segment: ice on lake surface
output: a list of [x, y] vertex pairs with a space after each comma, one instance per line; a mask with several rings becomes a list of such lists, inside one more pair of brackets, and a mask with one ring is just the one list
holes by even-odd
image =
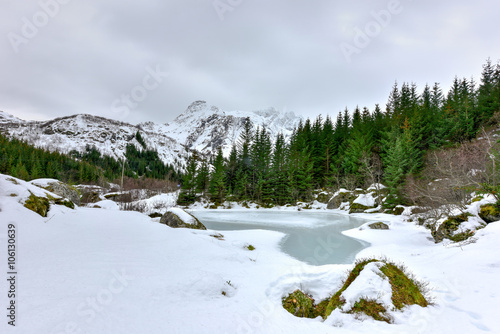
[[286, 234], [281, 243], [281, 248], [283, 252], [299, 260], [313, 265], [336, 264], [348, 264], [353, 262], [356, 254], [370, 244], [344, 235], [342, 231], [358, 227], [368, 221], [358, 218], [326, 212], [313, 212], [245, 211], [215, 211], [201, 210], [191, 212], [209, 229], [220, 231], [249, 230], [257, 229], [278, 231]]

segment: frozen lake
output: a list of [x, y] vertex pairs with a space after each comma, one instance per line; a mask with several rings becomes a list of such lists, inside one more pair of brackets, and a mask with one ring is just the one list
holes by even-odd
[[281, 243], [281, 248], [283, 252], [299, 260], [313, 265], [336, 264], [348, 264], [353, 262], [356, 254], [370, 244], [341, 234], [342, 231], [358, 227], [368, 221], [361, 219], [327, 212], [289, 211], [243, 211], [229, 210], [225, 211], [193, 210], [192, 213], [209, 229], [220, 231], [249, 230], [257, 229], [278, 231], [286, 234]]

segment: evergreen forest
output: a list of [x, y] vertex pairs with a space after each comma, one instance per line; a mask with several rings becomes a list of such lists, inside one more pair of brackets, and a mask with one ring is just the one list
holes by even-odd
[[472, 79], [456, 77], [449, 91], [444, 93], [438, 82], [431, 86], [427, 85], [421, 90], [413, 83], [394, 84], [385, 107], [375, 106], [374, 110], [356, 107], [352, 112], [346, 109], [333, 118], [320, 116], [313, 120], [308, 119], [297, 126], [287, 142], [281, 133], [273, 143], [265, 128], [253, 129], [251, 121], [247, 119], [239, 140], [234, 144], [228, 157], [224, 157], [220, 147], [216, 156], [208, 160], [195, 153], [190, 156], [182, 181], [182, 189], [177, 204], [188, 205], [203, 197], [219, 205], [225, 201], [250, 201], [266, 206], [292, 204], [302, 201], [311, 201], [314, 189], [343, 187], [349, 189], [368, 186], [374, 183], [382, 183], [389, 189], [385, 205], [389, 207], [405, 203], [406, 197], [402, 190], [408, 177], [417, 177], [424, 167], [424, 156], [435, 150], [459, 146], [476, 138], [481, 129], [498, 124], [500, 120], [500, 64], [493, 64], [489, 58], [483, 66], [479, 84]]
[[142, 147], [141, 151], [132, 144], [126, 146], [125, 163], [100, 153], [96, 148], [87, 145], [84, 152], [71, 151], [68, 155], [57, 152], [51, 152], [42, 148], [38, 148], [17, 139], [12, 139], [0, 134], [0, 173], [8, 174], [27, 181], [39, 178], [53, 178], [69, 183], [92, 184], [98, 184], [119, 179], [122, 174], [130, 178], [168, 179], [170, 181], [180, 181], [180, 174], [173, 167], [162, 162], [156, 151], [147, 148], [139, 132], [137, 132], [136, 138]]

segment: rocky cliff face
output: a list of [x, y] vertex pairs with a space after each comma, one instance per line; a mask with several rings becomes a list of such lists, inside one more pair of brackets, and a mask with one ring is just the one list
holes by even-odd
[[67, 153], [73, 150], [84, 151], [86, 145], [95, 146], [103, 154], [109, 155], [119, 159], [123, 157], [126, 145], [130, 142], [140, 148], [140, 144], [135, 139], [136, 132], [140, 131], [142, 137], [148, 146], [157, 150], [161, 159], [182, 169], [189, 151], [195, 150], [206, 156], [214, 154], [220, 145], [225, 155], [229, 154], [231, 147], [238, 139], [243, 128], [245, 119], [249, 118], [254, 129], [265, 127], [273, 140], [280, 131], [287, 137], [291, 135], [293, 128], [298, 125], [301, 118], [296, 116], [293, 112], [283, 113], [273, 109], [247, 112], [241, 111], [224, 111], [203, 101], [195, 101], [172, 122], [165, 124], [147, 122], [134, 125], [102, 117], [84, 114], [62, 117], [47, 121], [25, 121], [0, 111], [0, 131], [9, 136], [24, 140], [36, 146]]

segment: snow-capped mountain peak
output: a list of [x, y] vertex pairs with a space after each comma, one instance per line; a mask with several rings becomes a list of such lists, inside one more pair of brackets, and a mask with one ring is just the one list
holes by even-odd
[[0, 112], [0, 130], [6, 135], [24, 140], [37, 146], [66, 153], [72, 150], [83, 151], [87, 145], [94, 146], [104, 154], [120, 159], [124, 156], [126, 145], [132, 143], [140, 149], [140, 144], [135, 140], [135, 135], [139, 130], [148, 147], [156, 149], [163, 161], [181, 168], [189, 151], [197, 150], [201, 155], [208, 156], [215, 154], [220, 145], [225, 155], [229, 155], [232, 145], [236, 143], [244, 126], [245, 119], [249, 118], [254, 129], [265, 128], [273, 140], [279, 133], [283, 133], [287, 138], [302, 118], [297, 116], [292, 112], [281, 112], [273, 108], [255, 111], [225, 111], [204, 101], [195, 101], [189, 105], [187, 109], [168, 124], [159, 124], [151, 122], [146, 122], [135, 125], [98, 116], [84, 114], [62, 117], [47, 121], [24, 121], [4, 112]]

